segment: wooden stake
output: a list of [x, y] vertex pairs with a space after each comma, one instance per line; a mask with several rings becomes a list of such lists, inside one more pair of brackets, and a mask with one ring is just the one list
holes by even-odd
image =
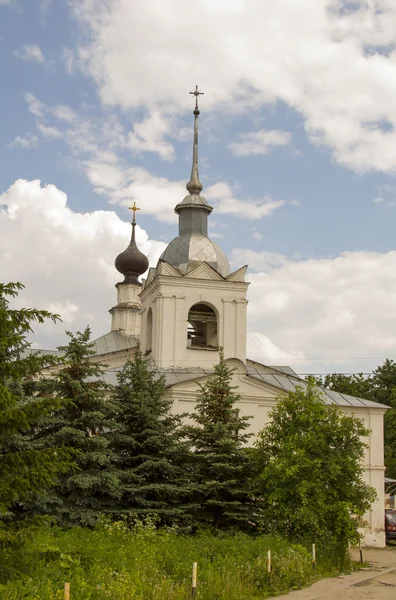
[[271, 559], [271, 552], [272, 551], [268, 550], [267, 555], [267, 564], [268, 582], [270, 586], [271, 580], [271, 572], [272, 568]]
[[313, 569], [316, 569], [316, 546], [314, 542], [312, 545], [312, 565]]
[[365, 562], [363, 560], [363, 553], [362, 548], [360, 542], [359, 545], [360, 559], [360, 563], [361, 563]]
[[70, 600], [70, 582], [66, 582], [64, 586], [64, 600]]
[[197, 577], [197, 562], [195, 562], [193, 563], [192, 572], [192, 598], [194, 598], [196, 597]]

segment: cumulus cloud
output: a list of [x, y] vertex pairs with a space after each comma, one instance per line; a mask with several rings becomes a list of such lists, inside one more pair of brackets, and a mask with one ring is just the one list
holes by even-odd
[[[109, 318], [108, 311], [116, 302], [115, 284], [121, 277], [114, 267], [115, 257], [127, 247], [131, 232], [130, 224], [123, 221], [112, 211], [97, 211], [83, 214], [74, 212], [67, 206], [67, 196], [53, 185], [41, 186], [40, 181], [30, 181], [19, 179], [7, 191], [0, 195], [0, 252], [2, 259], [2, 281], [21, 281], [26, 287], [20, 297], [20, 305], [45, 308], [61, 315], [65, 325], [48, 326], [37, 329], [36, 340], [42, 345], [52, 348], [64, 340], [63, 333], [65, 328], [76, 330], [91, 324], [94, 336], [101, 335], [109, 330]], [[149, 258], [151, 264], [155, 264], [165, 245], [149, 238], [146, 232], [137, 225], [136, 237], [139, 247]]]
[[271, 149], [275, 147], [285, 146], [291, 143], [291, 134], [288, 132], [277, 130], [259, 130], [261, 131], [239, 134], [239, 142], [233, 142], [227, 146], [235, 156], [247, 156], [257, 154], [265, 155], [270, 153]]
[[[336, 370], [346, 372], [369, 371], [383, 361], [385, 357], [396, 357], [396, 307], [394, 301], [396, 293], [396, 252], [382, 253], [365, 251], [355, 252], [345, 252], [335, 258], [294, 260], [277, 255], [239, 250], [235, 252], [239, 264], [248, 260], [255, 272], [250, 272], [248, 279], [252, 282], [249, 291], [249, 331], [262, 334], [271, 340], [274, 345], [289, 354], [290, 366], [301, 372], [327, 372]], [[268, 345], [264, 343], [261, 351], [257, 338], [254, 348], [255, 358], [275, 364], [278, 359], [277, 354], [271, 355]]]
[[276, 210], [285, 204], [283, 200], [273, 200], [270, 196], [266, 196], [260, 200], [252, 199], [237, 198], [228, 183], [220, 182], [207, 188], [207, 194], [211, 201], [216, 207], [216, 213], [223, 214], [232, 214], [250, 220], [254, 220], [269, 216]]
[[[203, 0], [184, 10], [184, 0], [164, 0], [159, 11], [156, 0], [149, 0], [136, 6], [125, 0], [70, 0], [74, 15], [87, 35], [79, 50], [80, 65], [97, 83], [103, 104], [123, 107], [161, 107], [163, 113], [171, 114], [175, 109], [186, 108], [190, 101], [185, 89], [186, 81], [198, 82], [205, 92], [205, 106], [211, 110], [232, 113], [251, 112], [265, 104], [284, 103], [299, 113], [304, 121], [306, 133], [313, 143], [329, 148], [337, 161], [357, 171], [374, 170], [389, 172], [395, 170], [396, 112], [394, 100], [396, 89], [396, 27], [396, 3], [391, 0], [363, 0], [352, 4], [344, 0], [308, 0], [301, 2], [279, 0], [275, 3], [266, 3], [259, 0]], [[198, 36], [191, 35], [191, 31], [205, 31], [204, 41]]]
[[43, 53], [41, 49], [38, 45], [34, 44], [24, 44], [22, 49], [14, 51], [14, 55], [21, 58], [27, 62], [33, 62], [41, 64], [45, 63], [45, 58]]
[[[346, 252], [334, 258], [294, 260], [282, 255], [241, 249], [235, 249], [232, 258], [236, 268], [249, 261], [251, 270], [248, 277], [251, 283], [248, 294], [248, 356], [269, 364], [288, 364], [299, 372], [371, 370], [386, 357], [396, 357], [396, 252]], [[111, 211], [98, 211], [82, 214], [73, 212], [68, 206], [66, 195], [53, 185], [42, 186], [39, 181], [18, 180], [0, 196], [0, 251], [2, 258], [2, 280], [22, 281], [26, 286], [18, 305], [41, 307], [62, 314], [65, 324], [37, 328], [35, 337], [36, 345], [52, 348], [64, 341], [64, 328], [76, 330], [91, 324], [94, 336], [104, 334], [110, 327], [108, 312], [115, 302], [114, 284], [121, 279], [114, 267], [114, 258], [129, 244], [130, 226]], [[137, 243], [153, 265], [165, 247], [164, 243], [149, 239], [145, 231], [137, 226]], [[28, 247], [22, 240], [29, 240]]]

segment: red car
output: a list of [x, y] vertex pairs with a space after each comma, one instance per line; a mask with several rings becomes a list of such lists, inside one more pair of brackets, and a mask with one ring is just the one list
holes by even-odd
[[390, 540], [396, 540], [396, 510], [392, 509], [385, 509], [385, 522], [386, 540], [387, 544]]

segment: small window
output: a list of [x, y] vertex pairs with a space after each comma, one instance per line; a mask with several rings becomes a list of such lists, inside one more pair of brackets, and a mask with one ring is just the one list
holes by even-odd
[[197, 303], [191, 307], [188, 316], [187, 341], [188, 347], [195, 348], [201, 348], [218, 349], [218, 340], [217, 317], [213, 309], [209, 306], [203, 303]]

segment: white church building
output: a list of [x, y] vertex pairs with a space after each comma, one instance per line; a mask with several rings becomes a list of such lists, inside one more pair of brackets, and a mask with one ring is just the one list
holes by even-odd
[[[198, 173], [198, 89], [195, 93], [193, 160], [191, 177], [187, 185], [188, 195], [174, 207], [179, 219], [179, 234], [168, 245], [155, 267], [150, 269], [147, 257], [138, 250], [135, 240], [136, 213], [137, 207], [133, 207], [132, 237], [129, 246], [116, 258], [115, 266], [125, 279], [116, 285], [118, 302], [110, 311], [112, 318], [111, 332], [95, 340], [95, 360], [107, 365], [105, 380], [115, 385], [117, 372], [127, 360], [133, 358], [138, 342], [146, 358], [166, 377], [167, 393], [173, 398], [173, 410], [177, 413], [191, 413], [200, 385], [213, 374], [213, 366], [219, 361], [219, 348], [223, 348], [226, 362], [234, 368], [233, 382], [238, 388], [240, 399], [237, 406], [242, 415], [251, 416], [251, 429], [255, 434], [264, 428], [269, 418], [269, 413], [281, 395], [307, 385], [289, 366], [267, 366], [248, 359], [246, 353], [247, 282], [246, 277], [247, 266], [242, 266], [232, 273], [226, 253], [208, 236], [208, 219], [213, 209], [201, 194], [202, 188]], [[366, 482], [377, 490], [377, 498], [366, 517], [365, 544], [372, 546], [384, 546], [384, 490], [383, 417], [387, 407], [370, 401], [323, 389], [322, 393], [327, 404], [336, 404], [343, 412], [359, 417], [371, 432], [367, 441], [368, 447], [363, 458]], [[141, 283], [138, 278], [148, 270], [147, 278]]]

